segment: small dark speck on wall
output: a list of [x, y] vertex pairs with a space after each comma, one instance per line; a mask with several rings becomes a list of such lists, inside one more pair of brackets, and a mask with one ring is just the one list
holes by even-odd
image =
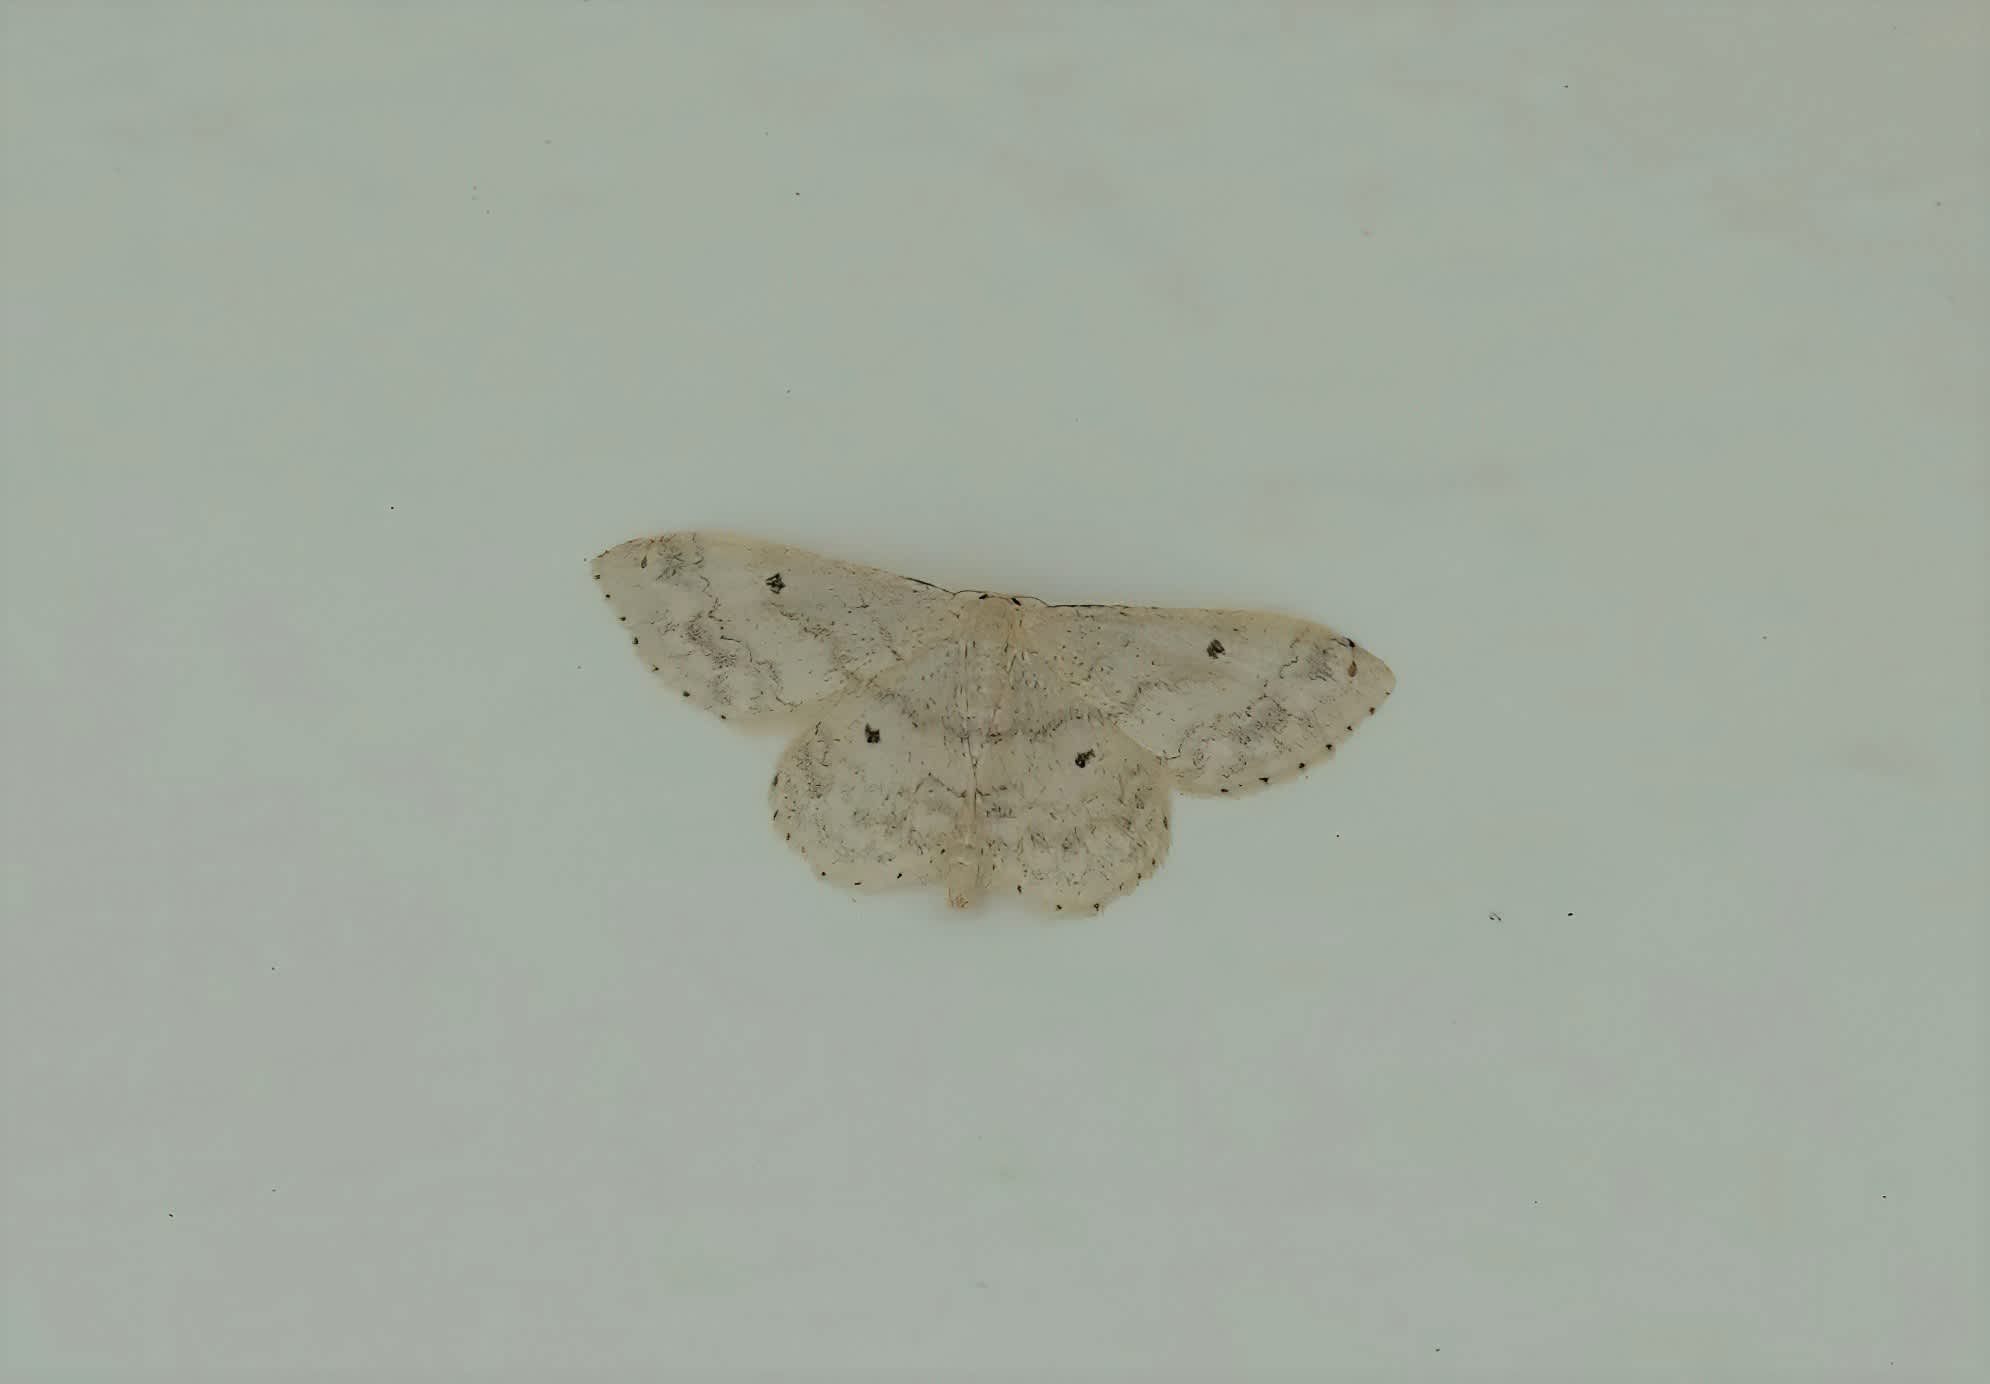
[[875, 744], [880, 742], [881, 734], [878, 730], [866, 724], [864, 728], [865, 739], [867, 743]]
[[1089, 749], [1081, 752], [1075, 757], [1074, 762], [1077, 767], [1084, 768], [1094, 756], [1095, 751]]

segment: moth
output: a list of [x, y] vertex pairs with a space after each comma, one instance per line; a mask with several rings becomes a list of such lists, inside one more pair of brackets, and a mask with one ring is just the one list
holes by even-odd
[[1048, 604], [1032, 597], [956, 590], [780, 545], [720, 533], [685, 532], [627, 541], [595, 558], [592, 573], [643, 663], [677, 698], [736, 721], [800, 723], [769, 784], [772, 825], [821, 879], [849, 889], [941, 884], [957, 909], [995, 891], [1051, 912], [1097, 912], [1153, 874], [1169, 852], [1172, 792], [1221, 796], [1252, 792], [1326, 761], [1389, 696], [1395, 677], [1384, 661], [1345, 635], [1299, 618], [1247, 611]]

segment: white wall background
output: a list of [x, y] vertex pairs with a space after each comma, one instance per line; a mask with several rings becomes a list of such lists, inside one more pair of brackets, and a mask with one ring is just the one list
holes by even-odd
[[[477, 1376], [585, 1367], [796, 1377], [902, 1366], [927, 1379], [1107, 1370], [1240, 1380], [1284, 1368], [1371, 1378], [1975, 1378], [1984, 1365], [1982, 1021], [1986, 814], [1986, 17], [1973, 3], [1355, 5], [9, 4], [0, 5], [6, 794], [0, 1361], [8, 1377]], [[599, 607], [584, 560], [627, 536], [702, 525], [734, 528], [952, 584], [1077, 599], [1277, 607], [1347, 627], [1396, 667], [1398, 694], [1328, 771], [1243, 802], [1181, 802], [1172, 862], [1098, 921], [1051, 927], [997, 905], [951, 917], [937, 893], [858, 902], [819, 886], [764, 828], [763, 784], [779, 747], [667, 703]]]

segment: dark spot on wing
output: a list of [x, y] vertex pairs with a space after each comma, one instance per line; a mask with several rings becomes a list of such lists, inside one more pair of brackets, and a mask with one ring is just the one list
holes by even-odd
[[780, 573], [776, 572], [766, 579], [765, 585], [773, 592], [778, 593], [784, 589], [785, 583]]
[[1218, 657], [1226, 652], [1225, 647], [1219, 639], [1212, 639], [1206, 647], [1206, 654], [1213, 659]]
[[876, 729], [867, 724], [864, 727], [865, 738], [866, 742], [874, 744], [879, 742], [881, 738], [881, 733]]
[[1077, 767], [1082, 768], [1086, 767], [1089, 761], [1094, 757], [1095, 751], [1089, 749], [1081, 752], [1076, 756], [1074, 762]]
[[1350, 678], [1356, 677], [1357, 669], [1357, 664], [1355, 660], [1350, 659], [1347, 668], [1347, 673]]
[[646, 553], [639, 559], [639, 568], [646, 568], [648, 564], [648, 557]]

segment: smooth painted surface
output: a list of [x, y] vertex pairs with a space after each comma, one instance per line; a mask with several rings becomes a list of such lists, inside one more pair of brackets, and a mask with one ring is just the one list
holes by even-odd
[[[6, 705], [0, 1363], [7, 1377], [543, 1377], [556, 1368], [804, 1377], [902, 1366], [923, 1379], [1087, 1373], [1379, 1378], [1981, 1377], [1986, 515], [1983, 10], [1967, 4], [1341, 6], [29, 5], [0, 6], [0, 397]], [[1280, 607], [1347, 629], [1398, 671], [1397, 695], [1329, 771], [1243, 801], [1182, 801], [1174, 859], [1127, 903], [1077, 926], [828, 892], [768, 834], [762, 796], [779, 747], [670, 704], [632, 662], [586, 575], [589, 556], [637, 533], [725, 526], [957, 586], [1081, 600]]]

